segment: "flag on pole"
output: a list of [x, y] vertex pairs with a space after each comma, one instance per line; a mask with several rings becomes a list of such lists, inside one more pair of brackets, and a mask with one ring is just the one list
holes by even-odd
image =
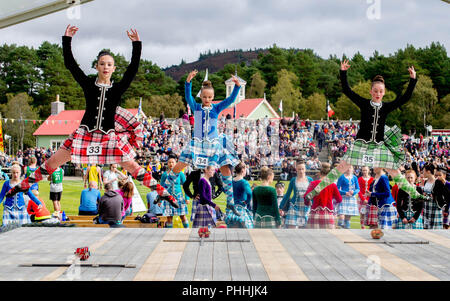
[[139, 120], [141, 116], [142, 108], [142, 97], [140, 97], [139, 108], [138, 107], [137, 119]]
[[[206, 72], [205, 77], [203, 81], [207, 81], [208, 79], [208, 69], [206, 69]], [[201, 88], [196, 97], [198, 97], [199, 99], [201, 92]]]
[[279, 106], [279, 111], [282, 112], [283, 112], [282, 100], [281, 99]]
[[328, 117], [330, 117], [336, 113], [331, 109], [331, 108], [329, 104], [329, 102], [327, 99], [327, 111]]
[[0, 152], [4, 152], [4, 146], [3, 139], [2, 126], [1, 117], [0, 120]]

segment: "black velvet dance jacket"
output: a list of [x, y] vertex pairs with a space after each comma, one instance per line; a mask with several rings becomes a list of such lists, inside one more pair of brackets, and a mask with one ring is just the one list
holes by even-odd
[[86, 127], [89, 132], [99, 130], [105, 134], [114, 130], [116, 106], [120, 105], [122, 96], [129, 86], [137, 73], [139, 65], [142, 47], [141, 41], [136, 41], [132, 42], [133, 48], [131, 61], [120, 82], [117, 83], [111, 82], [111, 85], [107, 86], [97, 84], [97, 79], [86, 76], [74, 59], [71, 48], [72, 37], [64, 36], [62, 38], [64, 62], [66, 67], [71, 73], [76, 81], [79, 83], [83, 90], [86, 102], [86, 108], [85, 113], [81, 121], [80, 126]]
[[372, 141], [379, 143], [384, 140], [385, 124], [387, 115], [407, 102], [410, 98], [417, 82], [417, 79], [410, 78], [408, 86], [404, 94], [399, 96], [393, 102], [382, 102], [380, 106], [375, 105], [371, 100], [363, 98], [350, 89], [347, 79], [347, 71], [340, 70], [340, 77], [343, 93], [354, 103], [360, 108], [361, 114], [361, 119], [360, 128], [356, 136], [356, 139], [361, 139], [368, 143]]

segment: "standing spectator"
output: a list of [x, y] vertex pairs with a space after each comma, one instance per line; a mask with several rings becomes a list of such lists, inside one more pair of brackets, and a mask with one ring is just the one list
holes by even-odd
[[435, 167], [432, 163], [427, 163], [424, 167], [423, 174], [426, 179], [425, 183], [423, 187], [423, 191], [426, 195], [431, 196], [431, 199], [424, 202], [423, 219], [424, 217], [424, 229], [443, 229], [443, 215], [444, 213], [448, 214], [449, 207], [450, 195], [448, 190], [444, 183], [440, 180], [438, 180], [434, 177]]
[[117, 166], [117, 164], [110, 164], [110, 169], [103, 173], [103, 184], [105, 185], [109, 183], [113, 184], [112, 185], [112, 190], [117, 190], [119, 189], [118, 182], [120, 180], [126, 180], [127, 176], [123, 174], [124, 173], [118, 171]]
[[102, 178], [102, 172], [100, 167], [95, 164], [91, 164], [91, 165], [87, 167], [87, 172], [88, 184], [92, 183], [90, 182], [96, 182], [98, 187], [101, 189], [102, 185], [103, 187]]
[[[444, 186], [446, 187], [448, 192], [450, 192], [450, 182], [446, 180], [446, 175], [444, 171], [440, 170], [438, 170], [435, 175], [436, 175], [436, 178], [446, 185]], [[449, 227], [449, 215], [448, 211], [444, 211], [443, 214], [443, 225], [444, 229], [448, 229]], [[448, 210], [448, 205], [447, 208]]]
[[[30, 223], [30, 218], [27, 211], [27, 207], [24, 200], [22, 191], [16, 195], [11, 197], [6, 197], [4, 204], [3, 219], [3, 225], [12, 224], [25, 224]], [[2, 203], [6, 193], [13, 187], [20, 182], [21, 167], [17, 164], [13, 164], [11, 168], [11, 179], [4, 182], [0, 195], [0, 204]], [[42, 204], [32, 193], [30, 189], [26, 194], [36, 204], [37, 204], [39, 208], [42, 208]]]
[[108, 224], [112, 226], [115, 225], [122, 225], [122, 214], [124, 206], [123, 203], [123, 199], [121, 195], [112, 189], [112, 185], [110, 183], [105, 185], [105, 194], [99, 199], [98, 204], [98, 215], [99, 213], [98, 222], [100, 224]]
[[47, 179], [50, 181], [50, 199], [53, 203], [53, 207], [55, 212], [58, 216], [59, 218], [61, 210], [61, 205], [60, 203], [62, 195], [63, 187], [63, 181], [64, 171], [62, 168], [58, 167], [51, 176], [50, 174]]
[[366, 215], [369, 208], [367, 193], [369, 192], [370, 185], [371, 185], [374, 179], [370, 175], [369, 173], [370, 171], [368, 166], [363, 166], [361, 169], [362, 176], [358, 178], [358, 182], [360, 189], [359, 194], [358, 192], [359, 198], [359, 205], [360, 219], [361, 229], [365, 229], [366, 221]]
[[356, 198], [360, 190], [357, 177], [353, 173], [353, 165], [347, 169], [347, 170], [343, 175], [338, 178], [337, 185], [338, 189], [342, 197], [342, 202], [337, 206], [338, 222], [338, 226], [342, 228], [350, 229], [350, 222], [351, 216], [356, 216], [360, 215]]
[[[291, 179], [286, 193], [279, 207], [286, 216], [285, 224], [287, 228], [303, 228], [306, 226], [310, 210], [310, 206], [305, 206], [303, 196], [313, 178], [306, 176], [306, 166], [303, 160], [299, 160], [296, 165], [296, 169], [297, 175]], [[291, 199], [291, 197], [293, 191], [293, 195]]]
[[100, 200], [101, 196], [100, 192], [97, 185], [98, 185], [96, 181], [91, 181], [89, 184], [89, 188], [84, 189], [81, 193], [80, 199], [79, 214], [80, 215], [97, 215], [98, 213], [97, 202]]
[[[397, 218], [397, 211], [394, 205], [394, 200], [391, 194], [390, 188], [389, 181], [388, 177], [384, 173], [383, 168], [377, 167], [374, 168], [375, 176], [371, 191], [370, 191], [367, 196], [376, 198], [377, 205], [378, 209], [378, 226], [383, 229], [392, 229], [396, 222]], [[368, 219], [369, 223], [371, 222], [370, 216]], [[368, 201], [371, 202], [372, 200]]]
[[273, 170], [265, 166], [261, 168], [260, 179], [261, 177], [261, 185], [254, 188], [253, 191], [253, 202], [254, 224], [255, 228], [279, 228], [281, 225], [281, 220], [280, 215], [277, 204], [277, 194], [275, 188], [271, 186], [274, 176]]
[[253, 219], [253, 214], [251, 213], [251, 209], [252, 191], [250, 185], [247, 180], [243, 179], [246, 173], [246, 165], [241, 161], [235, 168], [235, 177], [233, 180], [233, 195], [236, 209], [240, 214], [240, 216], [230, 215], [230, 219], [224, 218], [226, 223], [229, 228], [245, 228], [250, 229], [254, 228]]
[[[398, 218], [395, 229], [423, 229], [423, 224], [422, 213], [424, 202], [419, 200], [415, 200], [411, 199], [410, 195], [405, 192], [401, 189], [399, 189], [396, 203], [397, 203]], [[422, 187], [416, 186], [416, 176], [414, 170], [409, 170], [405, 172], [405, 177], [410, 184], [415, 186], [419, 193], [423, 193]]]
[[[337, 204], [343, 201], [341, 195], [339, 192], [335, 183], [329, 185], [317, 195], [313, 199], [312, 206], [310, 201], [304, 199], [305, 206], [311, 206], [310, 215], [308, 221], [307, 228], [314, 229], [335, 229], [335, 217], [333, 203], [333, 199], [335, 199]], [[320, 179], [310, 183], [305, 195], [314, 189], [327, 175], [331, 169], [331, 165], [328, 163], [323, 163], [320, 170], [319, 175]]]

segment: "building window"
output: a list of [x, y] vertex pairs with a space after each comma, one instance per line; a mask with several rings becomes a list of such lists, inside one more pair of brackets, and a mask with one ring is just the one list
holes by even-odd
[[62, 141], [60, 140], [53, 140], [51, 141], [50, 142], [50, 146], [53, 151], [55, 151], [59, 149], [62, 144]]

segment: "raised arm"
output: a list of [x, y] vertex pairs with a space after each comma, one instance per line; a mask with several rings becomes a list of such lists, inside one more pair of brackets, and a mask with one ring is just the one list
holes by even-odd
[[134, 29], [130, 29], [131, 32], [127, 31], [128, 36], [132, 42], [132, 55], [130, 63], [121, 80], [119, 84], [123, 91], [127, 89], [130, 85], [135, 76], [138, 71], [140, 60], [142, 48], [142, 43], [140, 40], [138, 32]]
[[413, 66], [412, 66], [407, 69], [410, 75], [410, 77], [408, 87], [403, 95], [399, 95], [395, 100], [391, 102], [385, 104], [389, 107], [389, 111], [392, 111], [398, 108], [410, 100], [416, 84], [417, 82], [417, 78], [416, 73]]
[[235, 84], [234, 88], [230, 96], [224, 100], [219, 103], [216, 107], [219, 112], [220, 112], [229, 107], [236, 99], [239, 93], [240, 89], [240, 83], [237, 77], [233, 75], [232, 74], [232, 79]]
[[192, 79], [196, 76], [198, 72], [197, 70], [194, 70], [189, 73], [185, 83], [185, 98], [188, 105], [191, 109], [193, 111], [195, 111], [197, 109], [197, 105], [198, 105], [192, 95]]
[[348, 83], [347, 76], [347, 71], [350, 67], [349, 62], [348, 60], [345, 60], [341, 62], [340, 75], [341, 84], [343, 92], [349, 99], [359, 107], [367, 100], [365, 99], [354, 92], [351, 89]]
[[73, 56], [71, 48], [71, 42], [73, 37], [78, 30], [77, 26], [70, 26], [70, 24], [66, 27], [65, 35], [62, 37], [63, 53], [65, 67], [69, 70], [76, 81], [83, 87], [85, 82], [88, 78], [81, 69], [78, 65]]

